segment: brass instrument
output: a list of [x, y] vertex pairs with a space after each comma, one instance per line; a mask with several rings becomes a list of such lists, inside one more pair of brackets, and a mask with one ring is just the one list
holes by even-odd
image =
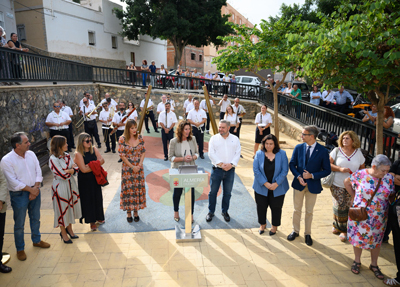
[[76, 123], [75, 127], [76, 125], [76, 128], [80, 128], [83, 124], [85, 120], [85, 116], [86, 117], [89, 119], [93, 112], [95, 112], [100, 105], [101, 105], [101, 101], [95, 108], [96, 109], [92, 109], [94, 110], [87, 115], [88, 116], [83, 115], [81, 119], [78, 119], [80, 120]]
[[110, 120], [111, 123], [108, 129], [107, 128], [104, 134], [104, 142], [106, 142], [110, 132], [110, 128], [112, 131], [114, 128], [112, 121], [114, 117], [115, 112], [114, 107], [115, 106], [111, 105], [109, 116], [107, 120], [107, 126]]

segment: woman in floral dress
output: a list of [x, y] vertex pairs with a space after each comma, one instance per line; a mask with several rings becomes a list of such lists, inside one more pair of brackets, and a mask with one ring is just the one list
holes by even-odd
[[361, 254], [363, 249], [371, 249], [371, 263], [369, 268], [375, 275], [379, 279], [383, 280], [384, 277], [379, 268], [377, 262], [385, 230], [386, 229], [390, 194], [394, 192], [394, 177], [389, 173], [391, 162], [385, 155], [380, 154], [373, 159], [371, 168], [357, 171], [353, 173], [350, 177], [345, 179], [345, 188], [350, 194], [353, 200], [353, 207], [365, 207], [368, 201], [371, 197], [380, 181], [379, 187], [369, 206], [366, 208], [368, 215], [368, 219], [364, 221], [353, 221], [349, 216], [348, 223], [348, 229], [347, 233], [349, 242], [353, 245], [355, 257], [354, 261], [351, 267], [351, 271], [355, 274], [360, 274]]
[[[126, 124], [124, 134], [119, 139], [119, 155], [122, 160], [121, 185], [120, 208], [127, 212], [127, 220], [130, 224], [133, 221], [138, 222], [140, 219], [138, 215], [138, 210], [146, 208], [146, 195], [144, 174], [143, 167], [143, 163], [145, 156], [145, 145], [142, 136], [137, 134], [137, 123], [133, 120], [128, 120]], [[132, 219], [132, 210], [134, 212], [134, 216]]]

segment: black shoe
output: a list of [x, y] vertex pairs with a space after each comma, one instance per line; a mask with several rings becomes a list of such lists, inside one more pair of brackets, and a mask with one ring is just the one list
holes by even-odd
[[225, 221], [228, 222], [230, 221], [230, 217], [228, 213], [226, 212], [224, 213], [223, 211], [221, 214], [224, 218]]
[[98, 144], [98, 148], [100, 149], [101, 148], [101, 144]]
[[114, 150], [112, 150], [112, 153], [116, 153], [116, 151]]
[[298, 238], [299, 234], [293, 231], [293, 232], [288, 235], [287, 240], [289, 241], [293, 241], [297, 236]]
[[164, 161], [168, 161], [168, 158], [166, 157], [165, 156]]
[[258, 231], [261, 236], [265, 231], [265, 230], [258, 229], [260, 230]]
[[305, 243], [309, 246], [311, 246], [313, 243], [313, 239], [312, 241], [311, 235], [305, 235]]
[[206, 221], [209, 222], [211, 222], [213, 217], [214, 217], [214, 214], [209, 212], [206, 217]]
[[240, 158], [243, 158], [242, 154], [241, 156], [240, 154]]
[[72, 151], [71, 147], [70, 149], [69, 147], [68, 152], [71, 153]]
[[127, 217], [127, 221], [128, 223], [132, 223], [133, 221], [133, 217]]
[[134, 216], [134, 220], [135, 222], [139, 222], [140, 218], [139, 216]]
[[276, 234], [276, 232], [269, 231], [269, 235], [272, 236]]
[[200, 155], [200, 158], [203, 159], [204, 159], [204, 155]]
[[66, 244], [72, 244], [73, 243], [71, 239], [70, 239], [67, 241], [64, 240], [60, 231], [60, 236], [62, 241]]
[[150, 130], [147, 130], [147, 133], [150, 133]]
[[121, 163], [122, 161], [122, 159], [120, 159], [119, 158], [118, 163]]
[[66, 230], [67, 235], [68, 234], [71, 239], [77, 239], [80, 237], [76, 235], [72, 236], [71, 235], [67, 229]]
[[12, 268], [5, 265], [0, 262], [0, 273], [10, 273], [12, 270]]
[[159, 133], [159, 131], [157, 130], [154, 131], [157, 133]]
[[106, 153], [111, 152], [112, 151], [108, 149], [105, 151], [103, 152]]

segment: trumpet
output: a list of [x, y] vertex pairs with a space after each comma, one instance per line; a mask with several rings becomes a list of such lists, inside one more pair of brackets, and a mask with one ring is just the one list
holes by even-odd
[[86, 116], [84, 114], [83, 117], [80, 119], [79, 119], [75, 126], [77, 127], [75, 128], [80, 128], [84, 122], [85, 121], [85, 117], [87, 117], [89, 119], [93, 112], [95, 112], [97, 109], [101, 104], [101, 101], [95, 108], [95, 109]]

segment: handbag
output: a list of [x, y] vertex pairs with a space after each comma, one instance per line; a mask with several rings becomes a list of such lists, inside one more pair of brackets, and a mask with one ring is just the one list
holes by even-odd
[[374, 192], [371, 197], [368, 201], [365, 207], [350, 207], [349, 212], [349, 217], [354, 221], [363, 221], [368, 219], [367, 207], [369, 206], [372, 201], [373, 198], [377, 192], [380, 186], [382, 178], [381, 180], [380, 178]]
[[[331, 171], [331, 173], [327, 176], [323, 178], [322, 179], [321, 183], [323, 187], [330, 188], [332, 185], [334, 180], [335, 172]], [[336, 150], [336, 154], [334, 162], [334, 165], [336, 165], [336, 162], [338, 154], [339, 148], [335, 148]]]

